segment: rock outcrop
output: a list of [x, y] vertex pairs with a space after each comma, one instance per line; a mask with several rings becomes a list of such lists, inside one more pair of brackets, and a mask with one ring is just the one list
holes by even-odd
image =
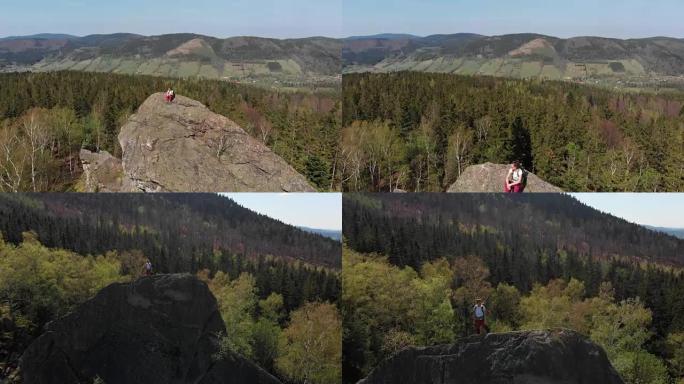
[[[486, 192], [496, 193], [497, 192], [503, 192], [504, 186], [504, 179], [511, 165], [503, 164], [484, 163], [467, 167], [456, 181], [455, 183], [451, 185], [447, 192], [463, 192], [467, 193]], [[527, 182], [525, 192], [540, 193], [555, 193], [564, 192], [559, 188], [546, 182], [532, 173], [528, 171]]]
[[[118, 137], [122, 150], [121, 164], [123, 177], [120, 188], [93, 177], [96, 173], [87, 171], [91, 176], [91, 180], [85, 183], [91, 192], [94, 185], [108, 190], [155, 192], [239, 192], [243, 191], [266, 192], [314, 192], [315, 190], [304, 177], [291, 167], [286, 161], [248, 134], [234, 122], [223, 116], [212, 112], [200, 102], [178, 95], [172, 104], [165, 101], [162, 93], [157, 93], [147, 99], [121, 129]], [[84, 162], [84, 168], [92, 164]]]
[[83, 168], [83, 172], [82, 179], [84, 184], [83, 189], [89, 192], [121, 192], [123, 184], [123, 170], [121, 160], [113, 156], [106, 151], [92, 152], [86, 149], [82, 149], [79, 155]]
[[161, 275], [143, 278], [131, 283], [116, 283], [105, 288], [70, 314], [49, 324], [45, 333], [33, 342], [22, 356], [21, 370], [25, 384], [92, 383], [97, 376], [106, 384], [127, 383], [155, 384], [170, 383], [240, 383], [276, 384], [280, 382], [260, 368], [240, 356], [234, 355], [217, 361], [215, 355], [218, 350], [218, 335], [226, 331], [215, 299], [205, 284], [193, 276], [186, 275]]
[[422, 348], [409, 348], [397, 354], [384, 362], [365, 379], [361, 380], [358, 384], [398, 384], [402, 383], [425, 384], [584, 384], [592, 383], [613, 384], [624, 384], [610, 363], [604, 351], [598, 346], [577, 333], [569, 330], [553, 330], [551, 331], [532, 331], [474, 336], [459, 340], [456, 344]]

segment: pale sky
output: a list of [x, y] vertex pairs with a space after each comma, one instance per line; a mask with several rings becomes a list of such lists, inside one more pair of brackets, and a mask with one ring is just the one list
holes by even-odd
[[122, 32], [146, 35], [155, 35], [171, 33], [196, 33], [222, 38], [244, 35], [280, 38], [292, 38], [316, 36], [337, 37], [341, 35], [342, 21], [342, 0], [130, 0], [0, 0], [0, 37], [46, 33], [65, 33], [79, 36]]
[[680, 0], [582, 0], [560, 1], [538, 0], [247, 0], [119, 0], [115, 1], [95, 0], [0, 0], [0, 37], [41, 33], [65, 33], [77, 35], [124, 32], [152, 35], [171, 33], [198, 33], [222, 38], [243, 35], [283, 38], [318, 36], [338, 37], [392, 32], [425, 35], [444, 33], [468, 32], [489, 35], [530, 32], [566, 37], [585, 35], [625, 38], [655, 36], [660, 35], [684, 38], [684, 2]]
[[348, 36], [384, 33], [408, 33], [423, 36], [434, 34], [448, 34], [462, 32], [496, 35], [515, 33], [539, 33], [563, 38], [586, 35], [622, 38], [665, 36], [684, 38], [684, 1], [678, 0], [574, 0], [566, 1], [544, 0], [344, 0], [343, 11], [344, 34]]
[[307, 227], [320, 229], [341, 230], [342, 226], [342, 198], [341, 193], [223, 193], [222, 195], [227, 196], [246, 208], [279, 220], [290, 225]]
[[584, 203], [599, 210], [638, 224], [674, 228], [684, 228], [684, 193], [571, 193], [571, 195]]

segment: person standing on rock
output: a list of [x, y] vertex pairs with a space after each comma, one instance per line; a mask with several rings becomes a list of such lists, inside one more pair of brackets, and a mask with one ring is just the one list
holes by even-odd
[[524, 180], [525, 176], [524, 171], [519, 161], [514, 161], [511, 166], [506, 176], [504, 193], [522, 193], [525, 188]]
[[485, 320], [485, 318], [487, 311], [482, 299], [477, 297], [476, 302], [473, 308], [473, 314], [475, 330], [478, 335], [482, 334], [486, 334], [488, 331]]
[[147, 259], [144, 265], [143, 272], [144, 276], [152, 276], [153, 272], [151, 261], [148, 259]]

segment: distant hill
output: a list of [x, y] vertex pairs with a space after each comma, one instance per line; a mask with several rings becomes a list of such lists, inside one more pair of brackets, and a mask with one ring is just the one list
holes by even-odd
[[535, 77], [551, 79], [579, 79], [609, 77], [625, 78], [629, 77], [678, 76], [684, 75], [684, 39], [661, 37], [623, 40], [619, 39], [587, 36], [564, 39], [545, 35], [528, 33], [491, 36], [463, 33], [422, 37], [388, 38], [370, 36], [363, 38], [359, 37], [345, 40], [342, 55], [347, 72], [371, 71], [384, 72], [407, 70], [451, 73], [471, 75], [488, 75], [527, 78]]
[[216, 262], [211, 255], [217, 252], [239, 255], [249, 258], [267, 256], [289, 261], [298, 261], [314, 266], [338, 269], [341, 263], [341, 246], [337, 241], [301, 230], [247, 209], [227, 198], [212, 194], [71, 194], [50, 193], [46, 194], [0, 194], [0, 230], [5, 240], [16, 243], [21, 241], [21, 232], [33, 230], [45, 246], [69, 249], [81, 254], [99, 254], [112, 250], [141, 250], [146, 256], [154, 255], [155, 261], [169, 272], [191, 271]]
[[44, 71], [71, 70], [180, 77], [197, 77], [259, 83], [267, 82], [275, 86], [283, 82], [293, 85], [303, 82], [316, 83], [336, 81], [341, 69], [341, 41], [332, 38], [318, 37], [295, 39], [277, 39], [241, 36], [224, 39], [189, 33], [153, 36], [119, 33], [104, 35], [92, 35], [81, 37], [57, 34], [43, 34], [0, 39], [0, 71]]
[[448, 255], [493, 255], [502, 253], [530, 257], [540, 252], [547, 255], [562, 251], [591, 257], [596, 260], [606, 260], [614, 257], [635, 262], [649, 262], [671, 266], [684, 267], [684, 241], [664, 233], [656, 232], [592, 208], [565, 194], [525, 194], [512, 196], [503, 194], [424, 194], [348, 194], [343, 197], [343, 212], [344, 234], [350, 247], [360, 252], [377, 252], [388, 255], [396, 264], [418, 266], [426, 261]]
[[44, 33], [39, 34], [20, 36], [11, 36], [0, 38], [0, 41], [15, 40], [40, 39], [76, 39], [79, 37], [74, 35], [66, 34]]
[[648, 226], [648, 225], [644, 227], [646, 227], [655, 231], [661, 232], [664, 233], [677, 237], [681, 239], [684, 239], [684, 228], [670, 228], [664, 227]]
[[410, 34], [392, 33], [384, 33], [380, 34], [371, 35], [355, 36], [351, 36], [344, 39], [348, 41], [360, 40], [383, 39], [389, 40], [402, 39], [409, 39], [420, 38], [420, 36]]
[[322, 236], [330, 238], [339, 241], [341, 241], [342, 237], [342, 231], [340, 230], [333, 230], [313, 228], [305, 227], [301, 227], [301, 226], [297, 228], [299, 228], [304, 231], [321, 235]]

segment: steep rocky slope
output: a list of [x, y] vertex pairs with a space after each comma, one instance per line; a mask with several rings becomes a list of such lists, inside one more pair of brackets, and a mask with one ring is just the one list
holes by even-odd
[[474, 336], [459, 340], [456, 344], [422, 348], [410, 348], [400, 352], [380, 365], [365, 379], [358, 384], [392, 384], [396, 383], [429, 384], [500, 384], [508, 383], [523, 384], [582, 384], [589, 383], [622, 384], [623, 382], [608, 360], [604, 351], [598, 346], [577, 333], [567, 330], [554, 330], [550, 331], [532, 331], [497, 334], [490, 334], [484, 337]]
[[[469, 193], [480, 192], [503, 192], [504, 186], [504, 180], [510, 166], [506, 164], [502, 164], [484, 163], [486, 164], [473, 165], [466, 168], [458, 179], [449, 188], [447, 192], [465, 192]], [[530, 172], [527, 177], [527, 185], [524, 192], [539, 193], [546, 193], [563, 192], [560, 188], [546, 182], [537, 176]]]
[[204, 383], [235, 383], [278, 384], [278, 380], [237, 354], [218, 361], [214, 356], [218, 349], [218, 335], [226, 332], [216, 301], [206, 285], [191, 275], [157, 275], [126, 284], [114, 284], [105, 288], [70, 314], [48, 325], [47, 331], [31, 344], [22, 357], [21, 370], [25, 384], [90, 383], [98, 376], [104, 383]]
[[200, 102], [178, 95], [173, 103], [167, 103], [160, 92], [148, 98], [122, 128], [118, 138], [122, 151], [120, 185], [119, 178], [113, 176], [118, 168], [116, 161], [103, 154], [97, 156], [83, 151], [85, 187], [88, 192], [100, 190], [106, 191], [181, 192], [231, 192], [248, 191], [271, 192], [314, 192], [314, 188], [284, 160], [251, 136], [230, 119], [212, 112]]

